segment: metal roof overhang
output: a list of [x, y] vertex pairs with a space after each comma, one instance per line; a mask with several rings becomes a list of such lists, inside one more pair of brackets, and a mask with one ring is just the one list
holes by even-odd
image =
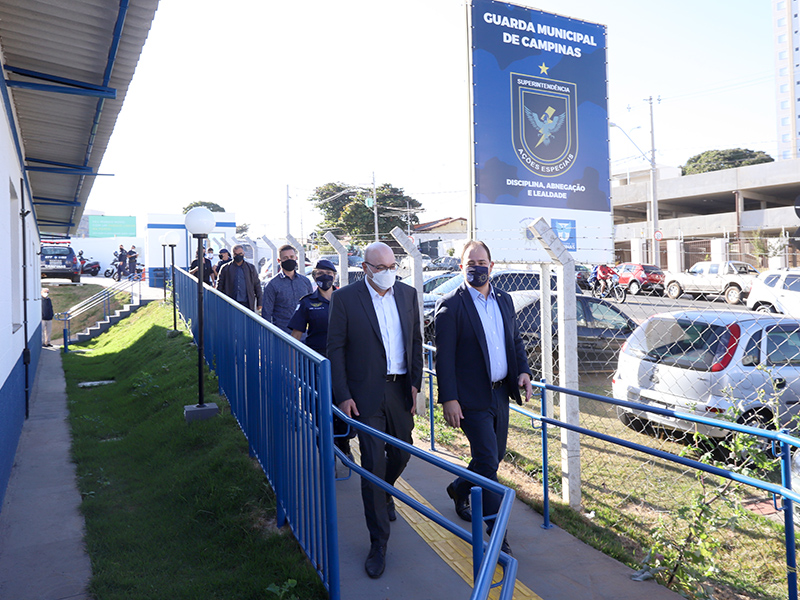
[[152, 23], [159, 0], [0, 0], [0, 46], [2, 50], [3, 80], [0, 85], [6, 109], [14, 118], [13, 126], [19, 159], [26, 174], [26, 208], [32, 202], [40, 237], [67, 237], [76, 231]]

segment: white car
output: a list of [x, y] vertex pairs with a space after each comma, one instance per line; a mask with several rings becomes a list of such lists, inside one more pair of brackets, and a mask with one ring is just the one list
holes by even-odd
[[767, 313], [779, 312], [800, 319], [800, 269], [792, 269], [790, 270], [773, 270], [762, 273], [754, 282], [747, 300], [747, 307], [752, 310]]
[[[742, 423], [769, 426], [777, 413], [783, 426], [800, 412], [800, 321], [780, 316], [740, 311], [682, 311], [653, 315], [633, 332], [623, 347], [613, 379], [613, 396], [618, 399], [705, 417], [719, 417], [725, 413]], [[637, 428], [648, 421], [671, 429], [704, 434], [718, 439], [728, 433], [715, 427], [696, 424], [669, 416], [618, 407], [618, 416], [626, 425]]]

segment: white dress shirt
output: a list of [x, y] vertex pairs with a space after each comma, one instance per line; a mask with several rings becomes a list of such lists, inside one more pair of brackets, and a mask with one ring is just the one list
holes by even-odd
[[407, 367], [405, 357], [402, 329], [395, 299], [393, 286], [382, 296], [366, 281], [377, 317], [387, 361], [386, 374], [407, 374]]

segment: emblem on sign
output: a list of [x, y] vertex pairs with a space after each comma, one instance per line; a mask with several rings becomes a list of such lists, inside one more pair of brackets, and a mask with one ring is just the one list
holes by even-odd
[[555, 177], [568, 171], [574, 163], [578, 152], [577, 125], [577, 84], [517, 73], [511, 73], [512, 101], [512, 135], [515, 151], [520, 162], [530, 171], [543, 177]]

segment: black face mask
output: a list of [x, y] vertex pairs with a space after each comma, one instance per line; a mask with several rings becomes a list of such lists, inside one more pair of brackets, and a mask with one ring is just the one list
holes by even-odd
[[466, 267], [466, 279], [468, 284], [477, 288], [482, 286], [488, 282], [489, 278], [489, 266], [483, 266], [475, 265]]
[[330, 275], [321, 275], [315, 280], [317, 285], [321, 290], [326, 291], [330, 289], [333, 285], [334, 277]]
[[238, 263], [242, 263], [244, 260], [244, 256], [242, 255], [234, 255], [234, 262]]
[[295, 271], [297, 267], [297, 261], [293, 259], [287, 259], [281, 263], [281, 267], [288, 272]]

